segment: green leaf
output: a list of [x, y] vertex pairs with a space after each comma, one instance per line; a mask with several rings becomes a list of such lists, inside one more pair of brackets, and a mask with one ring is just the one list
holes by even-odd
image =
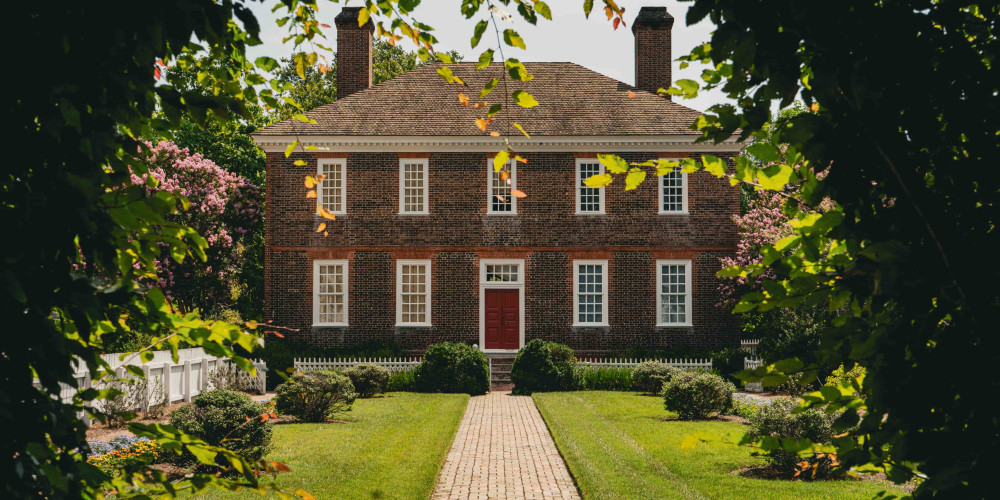
[[703, 164], [704, 170], [714, 175], [718, 178], [724, 177], [727, 169], [724, 161], [717, 157], [712, 155], [702, 155], [701, 159]]
[[518, 123], [514, 121], [513, 126], [519, 130], [525, 137], [530, 139], [530, 134], [526, 132], [524, 128]]
[[273, 71], [279, 67], [278, 61], [270, 57], [263, 56], [259, 57], [255, 60], [255, 65], [260, 69], [264, 71], [269, 72]]
[[597, 157], [599, 161], [603, 164], [608, 172], [615, 174], [619, 174], [627, 172], [629, 168], [628, 164], [625, 160], [614, 154], [598, 154]]
[[471, 39], [471, 47], [474, 48], [479, 44], [482, 36], [488, 26], [488, 22], [484, 20], [480, 20], [477, 24], [474, 29], [474, 33]]
[[763, 170], [759, 171], [758, 176], [758, 182], [763, 188], [776, 191], [782, 190], [789, 182], [794, 171], [789, 165], [785, 164], [773, 165]]
[[451, 69], [446, 66], [443, 66], [437, 69], [437, 73], [448, 83], [454, 83], [455, 79]]
[[503, 34], [505, 43], [508, 45], [526, 50], [526, 46], [523, 40], [517, 32], [512, 29], [504, 29], [504, 34]]
[[606, 186], [612, 183], [613, 179], [610, 174], [597, 174], [586, 179], [585, 178], [584, 184], [589, 187], [594, 188], [598, 188]]
[[757, 142], [745, 148], [747, 152], [759, 160], [764, 163], [770, 163], [778, 161], [780, 157], [780, 153], [776, 146], [767, 142]]
[[499, 172], [503, 170], [506, 166], [509, 159], [509, 152], [506, 150], [501, 150], [495, 155], [493, 163], [494, 171]]
[[536, 106], [539, 104], [531, 94], [525, 91], [521, 90], [517, 90], [513, 92], [512, 96], [516, 103], [522, 107], [529, 108]]
[[295, 148], [299, 143], [299, 142], [300, 141], [296, 140], [292, 142], [286, 147], [285, 154], [285, 158], [290, 157], [290, 156], [293, 152]]
[[522, 81], [529, 81], [534, 78], [532, 75], [528, 74], [524, 64], [514, 58], [510, 58], [505, 61], [505, 67], [512, 79]]
[[487, 114], [487, 118], [489, 118], [493, 116], [499, 112], [502, 108], [502, 104], [493, 104], [489, 109]]
[[587, 19], [589, 19], [589, 16], [592, 11], [594, 2], [593, 0], [584, 0], [583, 5], [584, 12]]
[[626, 177], [626, 184], [625, 191], [633, 190], [639, 186], [646, 178], [646, 171], [640, 168], [632, 168]]
[[551, 11], [548, 5], [543, 1], [539, 0], [534, 3], [534, 10], [543, 17], [551, 21], [552, 19], [551, 15]]
[[497, 85], [500, 79], [496, 78], [493, 78], [485, 85], [480, 94], [480, 98], [483, 98], [493, 91], [493, 90]]
[[[360, 8], [358, 15], [358, 26], [362, 26], [366, 24], [370, 17], [370, 11], [366, 8]], [[404, 2], [400, 2], [400, 7], [403, 7]], [[405, 10], [407, 9], [402, 9]]]
[[186, 447], [196, 458], [200, 463], [207, 465], [214, 465], [217, 453], [205, 447], [197, 445], [189, 444]]
[[475, 69], [482, 69], [487, 67], [493, 60], [494, 51], [492, 49], [488, 49], [481, 54]]

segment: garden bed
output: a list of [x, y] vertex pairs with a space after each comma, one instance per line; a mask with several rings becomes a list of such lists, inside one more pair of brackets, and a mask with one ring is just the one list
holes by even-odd
[[680, 449], [681, 440], [687, 435], [710, 433], [720, 436], [729, 433], [737, 438], [746, 429], [744, 425], [719, 419], [694, 421], [671, 420], [672, 415], [663, 409], [663, 399], [626, 392], [582, 392], [536, 393], [533, 397], [584, 498], [828, 498], [871, 498], [881, 491], [904, 495], [904, 490], [891, 484], [852, 480], [811, 481], [764, 479], [741, 476], [739, 472], [765, 465], [763, 458], [751, 456], [751, 449], [722, 443], [701, 444], [690, 450]]

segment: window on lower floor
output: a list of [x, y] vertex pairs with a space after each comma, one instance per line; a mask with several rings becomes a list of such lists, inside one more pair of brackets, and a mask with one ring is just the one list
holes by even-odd
[[574, 261], [574, 326], [604, 326], [608, 325], [607, 316], [607, 305], [608, 261], [581, 261]]
[[657, 264], [657, 296], [658, 326], [691, 326], [691, 260], [659, 260]]
[[313, 324], [319, 326], [342, 326], [348, 324], [348, 262], [341, 260], [315, 260], [314, 264], [313, 277], [313, 306], [314, 310], [313, 319]]
[[404, 326], [429, 326], [431, 322], [431, 260], [399, 260], [397, 264], [397, 324]]
[[593, 188], [586, 186], [585, 181], [592, 176], [604, 173], [604, 167], [600, 162], [595, 159], [588, 159], [584, 160], [577, 160], [576, 171], [576, 214], [602, 214], [605, 212], [604, 205], [604, 190], [600, 188]]

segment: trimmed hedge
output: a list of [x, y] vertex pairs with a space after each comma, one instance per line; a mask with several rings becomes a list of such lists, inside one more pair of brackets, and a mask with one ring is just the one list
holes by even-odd
[[416, 369], [414, 375], [414, 384], [417, 390], [423, 392], [464, 393], [475, 395], [485, 394], [490, 388], [488, 359], [482, 351], [465, 343], [443, 342], [429, 347], [422, 362]]
[[[756, 440], [766, 437], [797, 440], [808, 439], [817, 444], [829, 444], [834, 436], [833, 424], [839, 414], [829, 414], [817, 409], [810, 409], [800, 413], [792, 413], [798, 405], [796, 400], [789, 398], [774, 399], [770, 404], [759, 406], [749, 419], [748, 437]], [[834, 467], [834, 461], [829, 455], [819, 454], [803, 457], [797, 453], [778, 448], [768, 452], [767, 457], [772, 466], [786, 473], [809, 471], [798, 476], [805, 479], [831, 477]]]
[[689, 419], [704, 418], [727, 410], [732, 407], [732, 396], [735, 391], [734, 385], [716, 374], [703, 372], [683, 372], [673, 376], [663, 385], [665, 408], [670, 411], [676, 412], [681, 419]]
[[632, 373], [632, 386], [634, 389], [650, 395], [662, 395], [664, 383], [672, 378], [676, 374], [681, 373], [680, 369], [670, 366], [666, 364], [653, 361], [646, 361], [637, 366]]
[[385, 368], [381, 366], [373, 364], [360, 364], [343, 371], [350, 379], [359, 398], [370, 398], [377, 394], [385, 392], [390, 378], [390, 372]]
[[350, 379], [345, 375], [332, 370], [303, 373], [297, 373], [277, 388], [275, 399], [276, 409], [281, 413], [291, 415], [305, 422], [323, 422], [337, 413], [349, 411], [357, 395]]
[[576, 381], [575, 385], [578, 390], [596, 390], [627, 391], [631, 389], [633, 384], [633, 370], [627, 367], [599, 367], [585, 366], [576, 368]]
[[[223, 447], [232, 451], [249, 461], [259, 460], [263, 458], [270, 448], [272, 433], [271, 425], [262, 421], [260, 417], [265, 411], [262, 405], [254, 402], [246, 394], [227, 390], [214, 390], [197, 396], [191, 404], [180, 407], [170, 414], [171, 425], [212, 445]], [[217, 463], [221, 467], [229, 467], [229, 462], [220, 456]], [[187, 452], [181, 457], [182, 461], [194, 461], [194, 456]]]
[[575, 388], [575, 381], [576, 359], [572, 349], [564, 345], [539, 339], [532, 339], [516, 354], [511, 373], [511, 379], [515, 386], [514, 391], [520, 394], [528, 394], [539, 391], [550, 391], [571, 390]]

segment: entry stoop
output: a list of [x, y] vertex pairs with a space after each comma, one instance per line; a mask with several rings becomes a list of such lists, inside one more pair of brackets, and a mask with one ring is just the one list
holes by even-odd
[[491, 386], [491, 390], [503, 390], [510, 389], [512, 385], [510, 374], [515, 355], [509, 354], [486, 354], [490, 362]]

